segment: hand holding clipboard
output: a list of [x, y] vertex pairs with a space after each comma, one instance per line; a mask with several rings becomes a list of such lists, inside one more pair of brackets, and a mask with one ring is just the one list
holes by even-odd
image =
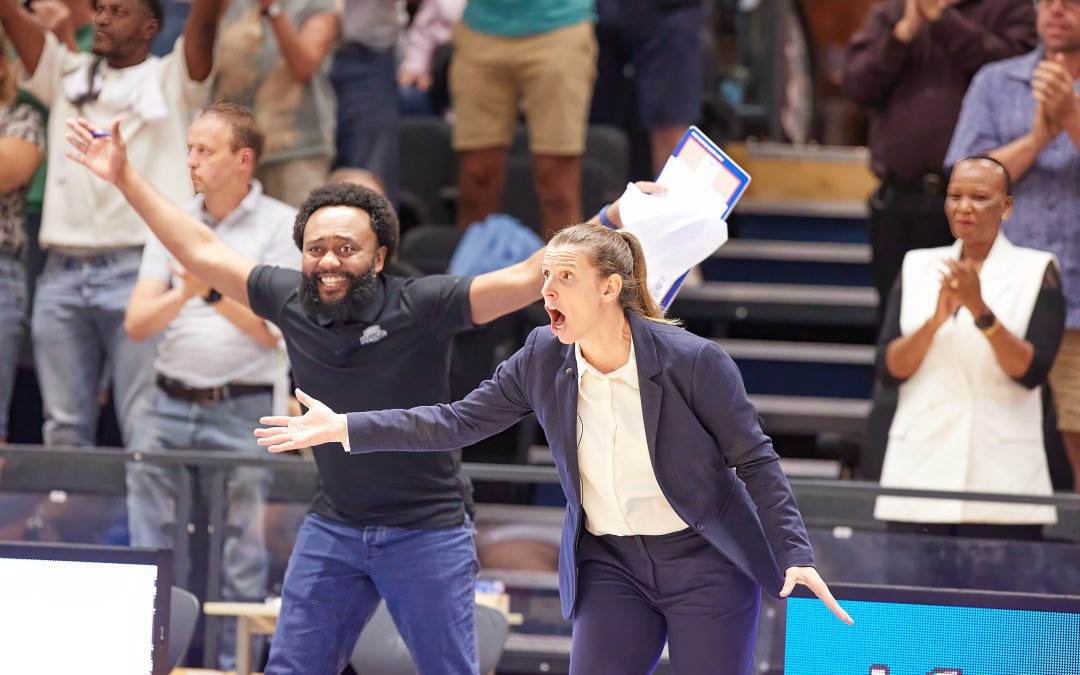
[[663, 308], [668, 307], [682, 284], [688, 271], [709, 256], [727, 240], [726, 218], [750, 182], [750, 176], [696, 127], [690, 127], [655, 182], [667, 187], [667, 193], [656, 195], [645, 195], [630, 184], [620, 201], [620, 211], [625, 228], [640, 239], [645, 252], [649, 290]]

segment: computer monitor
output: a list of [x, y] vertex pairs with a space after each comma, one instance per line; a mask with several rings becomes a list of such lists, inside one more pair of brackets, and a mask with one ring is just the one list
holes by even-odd
[[904, 587], [833, 584], [829, 588], [855, 622], [851, 627], [839, 621], [808, 589], [800, 586], [787, 601], [784, 670], [785, 675], [1003, 675], [1007, 674], [1074, 675], [1080, 672], [1080, 597]]
[[165, 550], [75, 545], [58, 545], [18, 542], [0, 542], [0, 673], [47, 675], [65, 673], [124, 675], [168, 675], [167, 648], [171, 586], [171, 552]]

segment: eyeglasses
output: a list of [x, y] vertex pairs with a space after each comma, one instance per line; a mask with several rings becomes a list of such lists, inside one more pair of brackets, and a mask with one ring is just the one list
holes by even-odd
[[1072, 10], [1076, 10], [1080, 9], [1080, 0], [1036, 0], [1037, 6], [1048, 8], [1055, 4], [1056, 1], [1060, 1], [1060, 3], [1064, 9]]

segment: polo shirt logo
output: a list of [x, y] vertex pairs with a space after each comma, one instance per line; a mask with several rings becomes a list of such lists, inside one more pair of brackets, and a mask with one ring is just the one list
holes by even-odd
[[367, 345], [375, 343], [387, 337], [388, 333], [377, 324], [374, 324], [364, 329], [364, 330], [359, 340], [360, 344]]

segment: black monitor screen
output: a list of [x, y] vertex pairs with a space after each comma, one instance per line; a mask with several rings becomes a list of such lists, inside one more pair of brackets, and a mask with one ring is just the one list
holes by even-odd
[[68, 673], [122, 675], [166, 675], [167, 640], [171, 569], [167, 551], [113, 547], [0, 542], [0, 673]]

